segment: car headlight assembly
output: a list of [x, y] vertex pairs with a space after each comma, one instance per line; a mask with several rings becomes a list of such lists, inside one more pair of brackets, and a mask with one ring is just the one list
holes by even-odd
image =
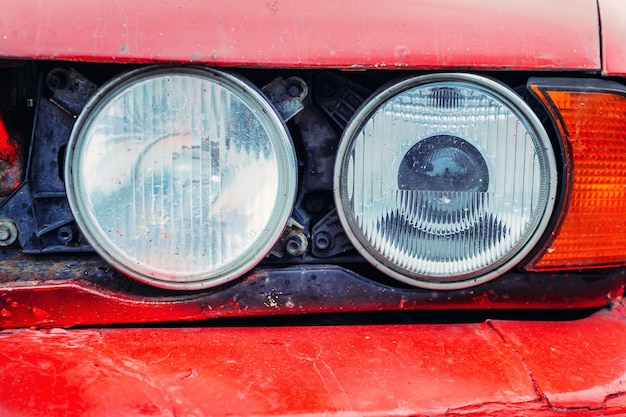
[[452, 289], [473, 286], [494, 278], [509, 270], [527, 256], [544, 232], [554, 208], [557, 185], [557, 171], [554, 151], [543, 126], [526, 103], [509, 88], [488, 78], [466, 74], [435, 74], [404, 79], [386, 86], [373, 95], [357, 112], [348, 125], [340, 142], [335, 169], [335, 201], [342, 224], [355, 248], [372, 264], [393, 278], [413, 286], [435, 289]]
[[274, 108], [255, 87], [239, 77], [224, 72], [196, 67], [151, 67], [126, 74], [108, 83], [93, 96], [75, 123], [67, 149], [65, 176], [68, 198], [77, 223], [95, 250], [118, 270], [142, 282], [167, 289], [196, 289], [212, 287], [239, 277], [264, 258], [281, 235], [290, 216], [296, 192], [296, 165], [295, 152], [287, 129]]

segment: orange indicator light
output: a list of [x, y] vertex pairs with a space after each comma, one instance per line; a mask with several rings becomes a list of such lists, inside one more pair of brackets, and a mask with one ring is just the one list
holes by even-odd
[[536, 94], [551, 113], [568, 152], [565, 170], [567, 185], [565, 200], [552, 240], [548, 242], [547, 247], [534, 258], [525, 269], [535, 271], [565, 270], [612, 267], [626, 264], [626, 92], [614, 87], [614, 83], [609, 83], [610, 88], [604, 91], [595, 86], [587, 91], [582, 86], [579, 90], [531, 85], [531, 90]]

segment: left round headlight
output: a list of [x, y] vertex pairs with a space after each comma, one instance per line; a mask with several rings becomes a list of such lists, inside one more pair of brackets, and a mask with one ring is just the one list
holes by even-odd
[[478, 284], [504, 273], [526, 256], [540, 238], [548, 223], [555, 200], [557, 177], [555, 157], [550, 141], [541, 123], [522, 99], [502, 84], [483, 77], [466, 74], [437, 74], [401, 80], [379, 91], [358, 111], [348, 125], [340, 142], [335, 170], [335, 201], [340, 219], [355, 248], [370, 262], [393, 278], [415, 286], [438, 289], [454, 289]]
[[103, 87], [89, 102], [75, 124], [68, 146], [65, 174], [68, 199], [78, 224], [90, 243], [99, 254], [120, 271], [142, 282], [168, 289], [197, 289], [211, 287], [241, 276], [264, 258], [281, 235], [291, 212], [296, 192], [296, 158], [289, 133], [274, 108], [255, 87], [240, 78], [224, 72], [202, 68], [151, 67], [126, 74]]

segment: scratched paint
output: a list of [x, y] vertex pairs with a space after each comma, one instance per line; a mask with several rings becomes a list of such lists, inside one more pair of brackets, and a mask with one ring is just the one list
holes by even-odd
[[[180, 294], [173, 298], [170, 293], [143, 285], [122, 276], [96, 256], [85, 256], [72, 261], [22, 255], [11, 257], [0, 260], [0, 328], [41, 327], [56, 327], [205, 320], [212, 318], [347, 312], [415, 310], [470, 309], [569, 309], [597, 308], [619, 299], [623, 294], [626, 277], [625, 273], [570, 273], [566, 276], [536, 273], [530, 278], [524, 274], [508, 274], [491, 284], [488, 291], [479, 287], [436, 293], [427, 290], [392, 288], [364, 278], [340, 268], [311, 266], [253, 271], [235, 285], [209, 292]], [[536, 288], [543, 289], [543, 295], [538, 298]]]
[[59, 329], [7, 331], [0, 333], [0, 390], [4, 399], [0, 405], [1, 415], [44, 416], [103, 415], [155, 415], [159, 416], [244, 415], [272, 416], [289, 415], [427, 415], [432, 416], [525, 415], [536, 416], [621, 414], [625, 410], [626, 374], [626, 338], [614, 336], [626, 332], [626, 308], [621, 304], [576, 321], [489, 321], [480, 323], [298, 327], [207, 327], [203, 328], [64, 330]]
[[[20, 2], [18, 7], [9, 0], [3, 0], [3, 18], [0, 27], [0, 56], [111, 62], [192, 62], [220, 66], [322, 67], [355, 69], [368, 68], [445, 68], [572, 69], [599, 70], [601, 66], [598, 10], [596, 0], [529, 0], [522, 2], [503, 2], [499, 0], [485, 0], [479, 3], [459, 0], [393, 0], [366, 3], [357, 0], [285, 1], [258, 2], [254, 0], [237, 0], [164, 2], [157, 7], [149, 2], [123, 2], [112, 0], [79, 3], [69, 0], [50, 2]], [[72, 26], [72, 31], [59, 29]]]

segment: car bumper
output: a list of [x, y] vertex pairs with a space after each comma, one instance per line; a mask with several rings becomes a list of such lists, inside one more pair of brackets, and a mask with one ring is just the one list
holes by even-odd
[[493, 415], [597, 415], [601, 414], [624, 415], [626, 408], [626, 305], [621, 302], [579, 319], [542, 321], [492, 319], [442, 324], [425, 316], [422, 324], [371, 324], [284, 326], [278, 320], [271, 326], [259, 327], [247, 324], [204, 323], [205, 327], [6, 330], [1, 333], [0, 388], [2, 395], [0, 414], [31, 416], [113, 415], [250, 415], [267, 416], [290, 415]]

